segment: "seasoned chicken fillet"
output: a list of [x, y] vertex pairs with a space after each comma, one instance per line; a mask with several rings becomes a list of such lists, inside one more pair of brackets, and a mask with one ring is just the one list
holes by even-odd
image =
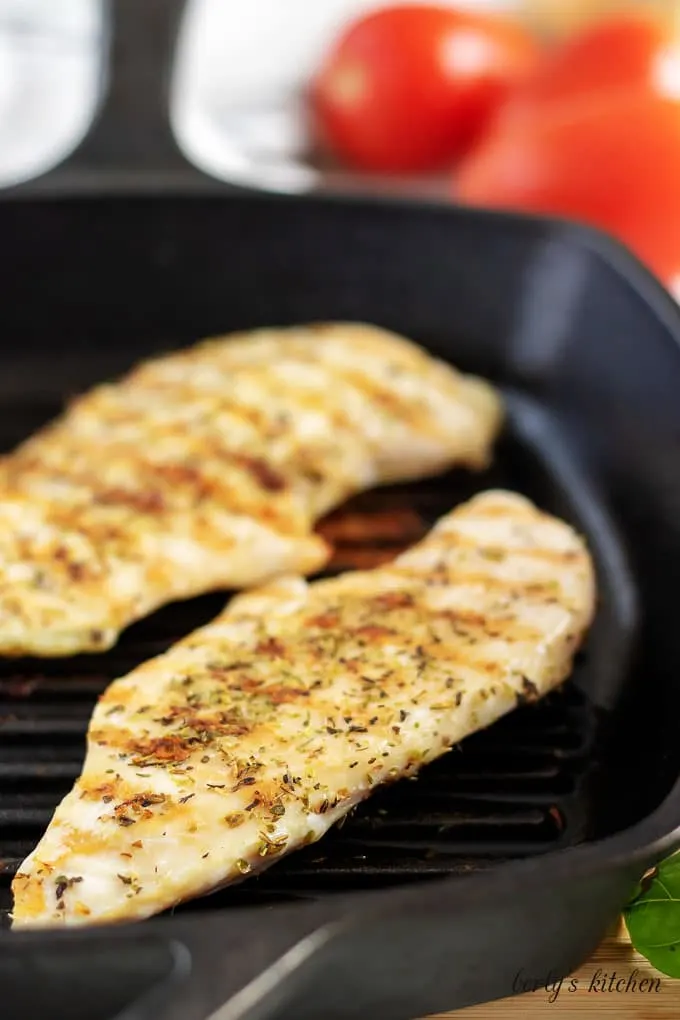
[[299, 578], [279, 580], [253, 593], [238, 596], [216, 620], [110, 686], [93, 713], [83, 774], [57, 810], [45, 836], [14, 878], [14, 927], [69, 926], [139, 919], [262, 870], [288, 853], [317, 839], [377, 786], [413, 774], [473, 731], [487, 726], [522, 702], [539, 698], [569, 676], [574, 654], [594, 616], [595, 572], [586, 546], [572, 529], [515, 494], [488, 491], [442, 518], [426, 539], [385, 567], [309, 584]]
[[338, 324], [262, 331], [205, 341], [191, 348], [143, 363], [118, 383], [99, 386], [71, 404], [60, 418], [0, 461], [0, 655], [58, 656], [110, 648], [127, 625], [167, 602], [211, 590], [250, 587], [284, 573], [311, 574], [325, 564], [330, 550], [313, 529], [318, 518], [356, 492], [376, 485], [433, 474], [454, 465], [485, 467], [503, 416], [499, 396], [486, 382], [462, 375], [403, 338], [367, 325]]

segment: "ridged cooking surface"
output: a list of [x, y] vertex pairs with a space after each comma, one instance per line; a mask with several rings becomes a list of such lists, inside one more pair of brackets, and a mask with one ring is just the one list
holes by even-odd
[[[518, 709], [485, 732], [474, 735], [412, 780], [404, 781], [374, 795], [322, 841], [284, 859], [259, 878], [185, 906], [183, 910], [296, 898], [437, 876], [482, 867], [497, 861], [541, 853], [583, 839], [588, 829], [588, 786], [593, 766], [594, 714], [577, 686], [572, 682], [540, 703]], [[10, 907], [9, 885], [14, 871], [38, 840], [56, 806], [79, 773], [90, 711], [106, 684], [208, 620], [223, 606], [226, 595], [213, 595], [165, 609], [130, 629], [112, 653], [54, 661], [0, 661], [0, 915]], [[494, 486], [518, 487], [515, 455], [501, 456], [494, 470], [478, 478], [460, 472], [416, 486], [400, 487], [364, 495], [324, 524], [323, 529], [338, 545], [333, 570], [369, 567], [383, 562], [417, 539], [437, 517], [482, 488]], [[55, 411], [44, 408], [33, 416], [7, 416], [13, 434], [0, 437], [5, 450]]]

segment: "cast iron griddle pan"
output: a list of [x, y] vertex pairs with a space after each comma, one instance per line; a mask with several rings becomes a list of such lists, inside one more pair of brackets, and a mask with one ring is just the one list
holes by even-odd
[[[467, 371], [485, 374], [505, 390], [510, 417], [492, 468], [483, 477], [462, 473], [364, 495], [323, 525], [341, 539], [332, 570], [379, 564], [416, 539], [438, 515], [489, 484], [516, 488], [582, 529], [598, 563], [600, 602], [596, 624], [569, 683], [544, 701], [518, 710], [423, 771], [420, 777], [377, 794], [329, 837], [248, 882], [144, 923], [75, 933], [0, 933], [2, 1020], [203, 1020], [207, 1017], [290, 1020], [406, 1020], [512, 994], [528, 982], [552, 981], [586, 960], [648, 866], [679, 844], [680, 808], [680, 641], [675, 580], [680, 570], [680, 317], [674, 303], [630, 256], [596, 234], [566, 225], [427, 205], [318, 196], [301, 199], [235, 192], [203, 180], [175, 151], [160, 112], [159, 58], [174, 30], [177, 4], [130, 0], [116, 8], [112, 89], [92, 136], [68, 165], [0, 201], [0, 444], [8, 449], [57, 412], [66, 398], [152, 354], [227, 330], [328, 319], [364, 320], [400, 331]], [[163, 610], [130, 630], [111, 653], [56, 662], [6, 661], [0, 664], [0, 904], [6, 915], [11, 877], [80, 769], [88, 714], [106, 683], [214, 615], [229, 594], [219, 593]]]

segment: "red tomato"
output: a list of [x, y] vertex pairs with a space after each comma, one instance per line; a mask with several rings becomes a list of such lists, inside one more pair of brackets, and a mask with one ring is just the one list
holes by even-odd
[[431, 170], [448, 163], [463, 153], [485, 128], [489, 119], [506, 95], [510, 87], [538, 65], [539, 46], [523, 29], [499, 19], [437, 6], [412, 5], [389, 8], [370, 14], [352, 25], [332, 49], [312, 83], [310, 101], [314, 130], [320, 142], [340, 159], [363, 170], [391, 173], [407, 173]]
[[623, 241], [670, 286], [677, 286], [680, 279], [680, 99], [674, 100], [640, 90], [634, 93], [621, 93], [583, 103], [559, 105], [533, 117], [500, 123], [462, 166], [453, 190], [458, 200], [476, 205], [554, 215], [594, 225]]
[[616, 91], [645, 88], [655, 92], [663, 88], [669, 75], [680, 74], [680, 51], [671, 19], [637, 11], [601, 19], [577, 33], [550, 53], [529, 81], [518, 90], [507, 107], [510, 113], [521, 111], [530, 115], [557, 102], [591, 101], [595, 95], [602, 96]]

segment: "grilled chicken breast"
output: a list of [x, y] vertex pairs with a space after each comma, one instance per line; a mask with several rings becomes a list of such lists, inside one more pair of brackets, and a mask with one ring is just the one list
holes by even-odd
[[291, 577], [237, 597], [216, 620], [110, 686], [93, 713], [83, 774], [58, 808], [42, 841], [23, 864], [13, 882], [15, 927], [82, 925], [142, 918], [266, 868], [286, 854], [315, 840], [379, 785], [412, 775], [470, 733], [490, 724], [525, 700], [537, 699], [565, 679], [594, 612], [595, 577], [587, 547], [572, 529], [513, 493], [487, 492], [443, 517], [424, 540], [383, 568], [310, 583]]
[[497, 393], [483, 381], [464, 376], [399, 336], [363, 324], [334, 324], [254, 332], [203, 342], [188, 349], [143, 363], [121, 381], [97, 387], [70, 405], [61, 417], [0, 461], [0, 654], [55, 656], [108, 649], [127, 625], [167, 602], [211, 590], [249, 587], [286, 572], [308, 575], [324, 565], [330, 549], [312, 529], [317, 519], [357, 491], [380, 484], [428, 475], [457, 464], [477, 468], [486, 464], [503, 415]]

